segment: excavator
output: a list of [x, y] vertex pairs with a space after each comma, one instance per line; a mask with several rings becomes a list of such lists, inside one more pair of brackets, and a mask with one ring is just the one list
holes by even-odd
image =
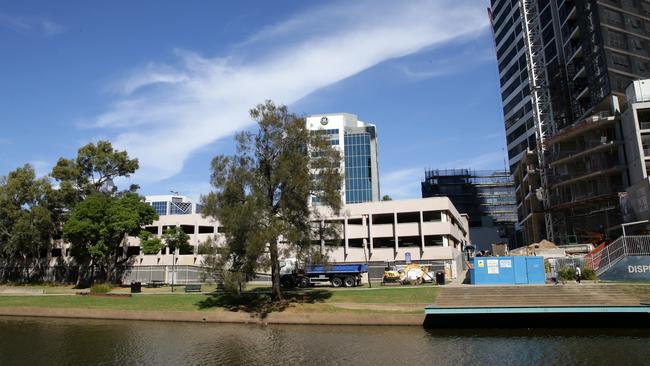
[[393, 263], [387, 263], [382, 280], [382, 285], [391, 283], [395, 284], [395, 283], [404, 285], [408, 284], [415, 285], [420, 285], [426, 282], [435, 282], [435, 276], [428, 265], [423, 265], [411, 263], [405, 266], [398, 266]]

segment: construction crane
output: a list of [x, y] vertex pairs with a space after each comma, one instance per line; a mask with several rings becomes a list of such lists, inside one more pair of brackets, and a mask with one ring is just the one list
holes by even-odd
[[549, 185], [548, 178], [549, 174], [546, 161], [546, 139], [553, 134], [554, 125], [553, 123], [552, 108], [543, 48], [538, 5], [536, 0], [520, 0], [520, 10], [524, 33], [525, 52], [530, 82], [532, 109], [536, 138], [536, 147], [540, 173], [541, 197], [544, 209], [546, 233], [548, 241], [554, 242], [554, 230], [550, 208]]

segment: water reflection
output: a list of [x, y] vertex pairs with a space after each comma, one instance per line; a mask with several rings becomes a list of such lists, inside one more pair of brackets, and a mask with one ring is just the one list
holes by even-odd
[[0, 318], [0, 365], [273, 365], [287, 365], [298, 364], [321, 365], [362, 364], [385, 365], [416, 363], [421, 364], [531, 364], [645, 364], [650, 357], [649, 330], [567, 330], [557, 329], [533, 330], [425, 330], [419, 327], [269, 326], [115, 321], [8, 318]]

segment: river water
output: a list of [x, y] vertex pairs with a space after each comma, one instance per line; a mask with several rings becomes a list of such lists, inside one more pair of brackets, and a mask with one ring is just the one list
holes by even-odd
[[475, 364], [498, 365], [650, 365], [650, 331], [629, 329], [607, 330], [428, 330], [418, 327], [283, 326], [233, 325], [215, 324], [19, 318], [0, 317], [0, 365], [229, 365], [377, 365], [382, 366], [423, 365], [468, 365]]

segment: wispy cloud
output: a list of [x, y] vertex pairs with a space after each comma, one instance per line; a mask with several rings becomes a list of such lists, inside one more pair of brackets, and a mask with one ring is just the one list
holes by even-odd
[[465, 71], [469, 68], [487, 62], [496, 60], [493, 48], [484, 46], [478, 48], [472, 44], [467, 44], [461, 51], [450, 56], [438, 57], [437, 53], [432, 54], [432, 58], [428, 63], [421, 65], [398, 65], [399, 68], [408, 78], [416, 80], [423, 80], [437, 77], [450, 75]]
[[49, 174], [52, 168], [52, 164], [46, 161], [42, 160], [35, 160], [28, 163], [34, 168], [37, 177], [41, 177], [45, 176]]
[[467, 168], [479, 170], [486, 169], [500, 169], [504, 164], [505, 154], [501, 151], [496, 151], [492, 152], [489, 152], [475, 156], [463, 158], [457, 160], [444, 162], [435, 168], [445, 169], [460, 168]]
[[484, 7], [473, 0], [424, 0], [403, 2], [369, 1], [328, 3], [266, 28], [249, 39], [232, 54], [211, 58], [189, 51], [177, 51], [179, 65], [163, 65], [154, 62], [131, 73], [119, 83], [111, 85], [111, 89], [125, 95], [94, 119], [94, 126], [110, 131], [116, 146], [126, 149], [142, 163], [137, 179], [142, 182], [161, 180], [175, 175], [182, 169], [183, 163], [195, 150], [249, 126], [248, 109], [268, 98], [280, 103], [290, 104], [321, 88], [335, 83], [389, 59], [402, 57], [451, 40], [483, 31], [487, 25]]
[[63, 27], [49, 19], [40, 16], [11, 14], [5, 13], [0, 13], [0, 27], [2, 27], [21, 34], [35, 33], [47, 36], [52, 36], [63, 32]]
[[381, 184], [380, 188], [382, 196], [387, 195], [394, 199], [403, 199], [421, 197], [421, 185], [420, 183], [424, 176], [424, 168], [406, 168], [393, 171], [381, 177]]

